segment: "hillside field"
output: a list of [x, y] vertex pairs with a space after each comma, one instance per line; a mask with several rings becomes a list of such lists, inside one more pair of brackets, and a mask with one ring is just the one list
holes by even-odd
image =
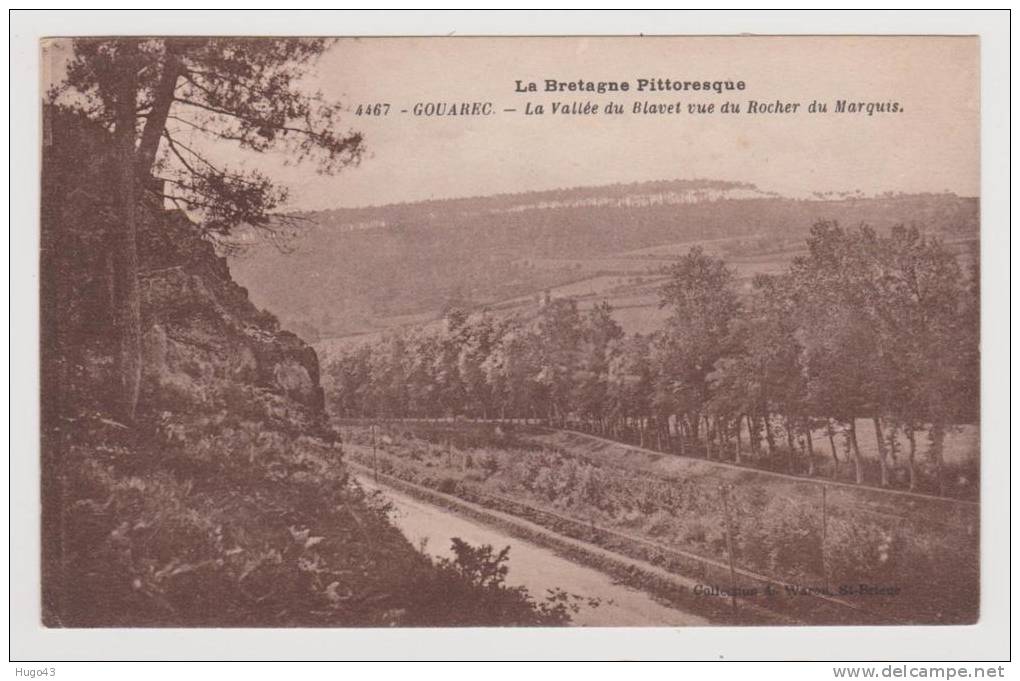
[[627, 331], [652, 331], [658, 322], [656, 286], [663, 268], [695, 246], [725, 258], [746, 290], [754, 274], [779, 272], [800, 252], [809, 229], [817, 220], [834, 220], [851, 227], [865, 222], [882, 231], [896, 224], [915, 224], [951, 243], [965, 257], [977, 248], [978, 200], [946, 194], [840, 198], [825, 200], [784, 198], [733, 183], [681, 180], [327, 211], [300, 215], [305, 225], [283, 250], [247, 239], [241, 252], [231, 257], [231, 271], [257, 304], [280, 316], [281, 322], [328, 353], [335, 342], [346, 346], [354, 338], [437, 319], [449, 305], [472, 310], [489, 309], [498, 313], [526, 312], [546, 290], [553, 297], [578, 296], [582, 307], [605, 299], [621, 310], [619, 319]]

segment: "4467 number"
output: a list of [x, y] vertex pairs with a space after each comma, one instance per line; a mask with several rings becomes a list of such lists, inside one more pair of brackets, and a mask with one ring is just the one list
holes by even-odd
[[373, 104], [359, 104], [355, 110], [355, 115], [360, 116], [387, 116], [390, 110], [390, 103], [375, 103]]

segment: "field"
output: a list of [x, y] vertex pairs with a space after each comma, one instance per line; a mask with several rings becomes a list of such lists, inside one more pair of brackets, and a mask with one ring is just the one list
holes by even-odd
[[[559, 430], [537, 430], [527, 438], [539, 444], [567, 449], [579, 455], [624, 458], [632, 463], [643, 462], [666, 475], [675, 462], [690, 460], [667, 453], [652, 451], [624, 443], [575, 432]], [[960, 499], [975, 500], [979, 492], [980, 452], [980, 428], [973, 424], [963, 424], [950, 429], [945, 437], [943, 455], [948, 471], [944, 494]], [[838, 464], [833, 462], [826, 432], [816, 429], [812, 434], [815, 450], [814, 477], [853, 482], [853, 463], [845, 450], [845, 436], [838, 433], [833, 437], [839, 459]], [[866, 419], [857, 419], [855, 425], [867, 484], [877, 484], [880, 477], [879, 455], [873, 421]], [[802, 454], [793, 459], [780, 458], [757, 458], [745, 449], [740, 460], [740, 466], [804, 475], [807, 467]], [[936, 474], [924, 443], [926, 437], [920, 435], [916, 465], [919, 473], [918, 492], [936, 494], [933, 484]], [[890, 461], [890, 481], [893, 488], [903, 490], [907, 488], [908, 472], [903, 456], [909, 445], [902, 432], [896, 434], [899, 454]], [[744, 443], [750, 441], [746, 426], [740, 427], [740, 437]]]
[[[533, 427], [489, 424], [393, 422], [372, 433], [366, 425], [341, 427], [351, 457], [397, 477], [471, 499], [482, 495], [526, 505], [702, 557], [716, 563], [729, 559], [728, 542], [737, 568], [799, 588], [821, 591], [871, 613], [895, 621], [955, 623], [974, 622], [977, 615], [978, 513], [975, 504], [783, 476], [708, 462], [611, 447], [595, 448], [582, 436], [549, 438], [548, 432]], [[693, 569], [685, 561], [673, 562], [666, 553], [651, 559], [681, 571]]]
[[[710, 240], [687, 240], [626, 252], [610, 257], [584, 258], [531, 258], [526, 263], [534, 270], [545, 270], [564, 283], [543, 288], [543, 280], [532, 281], [532, 293], [470, 305], [469, 309], [486, 309], [499, 316], [517, 314], [527, 318], [535, 313], [540, 297], [546, 293], [552, 298], [575, 298], [583, 311], [605, 300], [613, 307], [613, 316], [626, 332], [648, 334], [662, 328], [668, 313], [659, 307], [659, 288], [665, 280], [661, 270], [696, 245], [723, 257], [734, 273], [737, 287], [743, 294], [750, 291], [753, 277], [758, 274], [776, 274], [783, 271], [795, 257], [804, 253], [802, 239], [768, 245], [757, 241], [734, 237]], [[440, 323], [441, 310], [435, 310], [416, 313], [374, 317], [357, 332], [324, 338], [313, 344], [323, 358], [329, 358], [346, 349], [377, 341], [386, 332]], [[948, 242], [964, 266], [969, 266], [977, 243], [975, 238], [959, 238]], [[754, 247], [756, 254], [747, 253]]]
[[[477, 305], [472, 309], [486, 309], [497, 315], [519, 314], [527, 316], [533, 313], [541, 296], [547, 294], [552, 298], [575, 298], [582, 310], [607, 300], [614, 309], [614, 316], [627, 333], [649, 333], [661, 327], [667, 315], [660, 310], [658, 289], [664, 280], [662, 270], [674, 260], [673, 256], [639, 257], [623, 254], [610, 258], [574, 259], [547, 258], [530, 260], [529, 264], [535, 268], [559, 272], [565, 283], [536, 289], [534, 293]], [[375, 330], [324, 339], [315, 344], [317, 349], [330, 356], [337, 349], [375, 340], [387, 331], [418, 326], [439, 320], [440, 312], [382, 316], [374, 319]], [[789, 250], [763, 256], [736, 258], [728, 261], [742, 290], [749, 290], [753, 276], [760, 273], [779, 273], [800, 250]], [[701, 242], [683, 242], [657, 247], [670, 254], [681, 255]]]
[[[754, 273], [781, 270], [800, 249], [813, 222], [832, 219], [851, 227], [863, 223], [884, 231], [896, 224], [917, 224], [930, 233], [964, 244], [977, 238], [977, 200], [944, 193], [826, 200], [793, 199], [725, 182], [710, 182], [715, 193], [703, 193], [700, 181], [677, 181], [576, 189], [328, 211], [303, 215], [309, 226], [289, 242], [284, 252], [254, 239], [230, 259], [232, 274], [248, 289], [255, 303], [280, 315], [281, 322], [307, 340], [347, 342], [346, 338], [406, 326], [414, 319], [436, 319], [447, 305], [506, 313], [527, 310], [544, 290], [555, 296], [603, 296], [617, 308], [618, 280], [655, 279], [661, 269], [696, 245], [727, 260], [745, 287]], [[629, 313], [620, 320], [636, 320], [634, 330], [649, 328], [648, 315]], [[648, 285], [630, 294], [654, 294], [654, 287]]]

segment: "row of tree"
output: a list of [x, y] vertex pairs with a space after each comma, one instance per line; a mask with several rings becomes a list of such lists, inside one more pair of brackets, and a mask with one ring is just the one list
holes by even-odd
[[670, 313], [662, 329], [650, 335], [625, 334], [605, 301], [584, 312], [569, 298], [550, 300], [532, 317], [448, 311], [444, 324], [395, 333], [342, 354], [328, 366], [333, 409], [345, 417], [450, 417], [536, 419], [682, 454], [741, 462], [748, 457], [809, 475], [816, 473], [816, 458], [833, 456], [833, 475], [838, 469], [837, 440], [854, 463], [854, 480], [864, 482], [864, 466], [857, 435], [857, 420], [873, 420], [882, 486], [889, 485], [891, 466], [904, 453], [911, 490], [917, 486], [918, 435], [927, 434], [927, 451], [942, 481], [944, 439], [952, 425], [978, 418], [978, 272], [965, 273], [951, 250], [915, 227], [895, 227], [885, 236], [866, 226], [849, 230], [830, 222], [818, 222], [809, 233], [807, 254], [795, 259], [784, 274], [755, 276], [750, 294], [739, 294], [731, 269], [696, 247], [666, 270], [660, 305]]

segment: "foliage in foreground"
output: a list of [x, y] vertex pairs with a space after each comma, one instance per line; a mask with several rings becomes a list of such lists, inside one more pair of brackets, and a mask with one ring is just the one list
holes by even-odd
[[141, 442], [93, 414], [80, 417], [61, 480], [67, 498], [62, 520], [65, 542], [61, 566], [48, 566], [51, 576], [61, 575], [46, 603], [46, 623], [56, 626], [424, 626], [560, 625], [570, 622], [569, 606], [553, 597], [537, 603], [524, 588], [505, 585], [507, 553], [457, 543], [455, 558], [433, 562], [413, 549], [388, 520], [388, 505], [377, 495], [367, 495], [347, 478], [338, 447], [316, 438], [264, 430], [259, 423], [222, 412], [209, 418], [162, 414], [158, 434]]
[[[564, 613], [535, 604], [525, 592], [476, 585], [446, 565], [436, 565], [417, 552], [388, 520], [386, 507], [349, 481], [339, 447], [322, 421], [318, 365], [314, 351], [253, 305], [188, 217], [145, 202], [139, 206], [138, 256], [145, 275], [140, 297], [143, 349], [137, 417], [131, 425], [116, 417], [122, 385], [118, 379], [117, 303], [109, 294], [115, 283], [107, 266], [117, 218], [108, 208], [108, 183], [104, 181], [110, 142], [100, 129], [63, 110], [50, 110], [54, 136], [44, 155], [42, 241], [42, 386], [43, 618], [48, 626], [256, 626], [519, 625], [564, 623]], [[462, 611], [450, 611], [448, 602], [461, 603]]]

